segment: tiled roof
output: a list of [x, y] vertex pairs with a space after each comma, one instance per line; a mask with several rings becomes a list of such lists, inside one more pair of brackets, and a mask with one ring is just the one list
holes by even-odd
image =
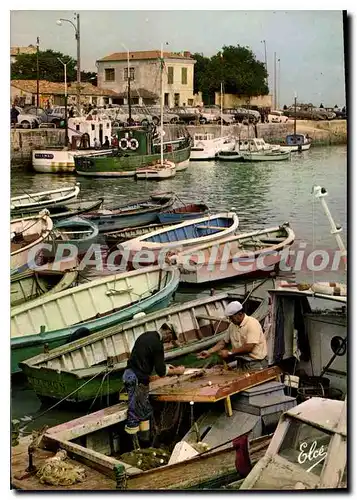
[[36, 49], [37, 50], [35, 46], [29, 45], [31, 46], [23, 47], [19, 47], [13, 46], [15, 47], [10, 47], [10, 56], [15, 56], [21, 54], [31, 54], [36, 53]]
[[[130, 60], [141, 60], [156, 59], [160, 58], [161, 52], [160, 50], [154, 50], [150, 51], [139, 51], [129, 52], [129, 56]], [[117, 52], [99, 59], [99, 61], [127, 61], [127, 52]], [[194, 61], [191, 56], [190, 52], [186, 51], [182, 53], [163, 52], [164, 58], [169, 58], [182, 59]]]
[[[140, 89], [131, 89], [130, 93], [131, 97], [141, 97], [145, 99], [158, 99], [159, 97], [158, 95], [143, 88], [138, 88]], [[122, 92], [117, 94], [117, 97], [121, 98], [125, 97], [126, 99], [127, 95], [127, 92]]]
[[[64, 83], [56, 82], [51, 82], [43, 80], [39, 80], [39, 92], [42, 94], [54, 95], [55, 94], [64, 95]], [[81, 83], [81, 95], [106, 96], [115, 96], [119, 95], [115, 91], [108, 89], [101, 89], [89, 83]], [[37, 91], [37, 80], [11, 80], [11, 86], [19, 89], [23, 91], [35, 94]], [[67, 93], [71, 95], [77, 93], [76, 82], [67, 82]]]

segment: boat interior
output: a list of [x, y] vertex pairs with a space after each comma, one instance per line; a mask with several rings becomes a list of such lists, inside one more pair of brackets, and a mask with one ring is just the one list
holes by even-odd
[[144, 238], [142, 241], [158, 243], [166, 243], [179, 241], [193, 239], [215, 234], [230, 227], [233, 222], [230, 218], [213, 218], [208, 221], [204, 221], [183, 226], [183, 227], [174, 228], [158, 234]]

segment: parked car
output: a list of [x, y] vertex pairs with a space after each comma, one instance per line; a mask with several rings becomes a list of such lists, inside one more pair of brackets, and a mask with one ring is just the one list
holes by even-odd
[[173, 113], [178, 116], [179, 120], [179, 122], [192, 125], [196, 124], [199, 119], [199, 112], [195, 110], [191, 110], [185, 107], [177, 107], [172, 109]]
[[236, 108], [236, 121], [240, 123], [244, 123], [247, 122], [255, 124], [261, 121], [261, 116], [259, 112], [257, 111], [244, 108]]
[[40, 107], [36, 108], [35, 106], [31, 106], [24, 109], [26, 113], [36, 117], [40, 127], [40, 125], [46, 123], [51, 123], [55, 125], [55, 127], [60, 127], [61, 123], [64, 119], [64, 113], [54, 113], [53, 110], [46, 110]]
[[285, 116], [283, 111], [276, 110], [272, 110], [268, 115], [268, 122], [273, 123], [285, 123], [289, 120], [288, 116]]
[[[317, 108], [310, 106], [296, 106], [296, 119], [319, 120], [329, 120], [335, 118], [335, 113], [331, 113], [326, 111], [322, 108]], [[284, 115], [290, 117], [295, 118], [295, 108], [293, 104], [284, 111]]]
[[324, 110], [330, 113], [334, 113], [336, 119], [346, 119], [347, 117], [345, 108], [342, 109], [342, 110], [338, 108], [324, 108]]
[[[172, 123], [170, 124], [176, 123], [180, 120], [179, 115], [171, 111], [170, 108], [165, 107], [163, 113], [163, 122], [166, 123]], [[152, 117], [152, 119], [155, 124], [159, 124], [161, 120], [161, 112], [160, 107], [156, 106], [148, 106], [148, 111]]]
[[17, 125], [25, 129], [36, 128], [38, 128], [40, 121], [38, 118], [33, 115], [25, 112], [21, 107], [16, 106], [16, 108], [19, 112], [19, 114], [17, 118]]

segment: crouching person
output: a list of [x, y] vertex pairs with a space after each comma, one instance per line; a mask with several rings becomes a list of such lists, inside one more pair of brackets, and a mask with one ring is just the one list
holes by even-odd
[[128, 410], [125, 431], [129, 434], [133, 436], [134, 447], [137, 448], [139, 444], [138, 439], [138, 432], [141, 441], [147, 445], [150, 441], [150, 418], [152, 413], [152, 409], [149, 400], [149, 386], [150, 378], [155, 368], [156, 374], [160, 377], [183, 374], [185, 370], [184, 366], [175, 367], [165, 364], [164, 359], [164, 343], [172, 342], [175, 344], [177, 341], [174, 326], [165, 322], [158, 331], [149, 331], [142, 334], [137, 338], [127, 363], [127, 367], [123, 375], [123, 380], [128, 396]]

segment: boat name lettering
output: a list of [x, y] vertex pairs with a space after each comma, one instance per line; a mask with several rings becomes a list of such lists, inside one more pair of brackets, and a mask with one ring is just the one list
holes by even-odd
[[54, 157], [54, 155], [50, 153], [35, 153], [35, 155], [34, 155], [36, 159], [53, 159]]
[[65, 389], [65, 384], [55, 381], [46, 380], [34, 378], [31, 377], [30, 381], [33, 387], [36, 388], [46, 388], [46, 387], [56, 391]]
[[317, 445], [317, 441], [314, 441], [310, 446], [309, 450], [307, 451], [306, 449], [308, 445], [305, 441], [300, 444], [300, 452], [298, 456], [298, 463], [303, 464], [307, 461], [311, 462], [311, 461], [319, 459], [318, 462], [322, 461], [326, 456], [327, 454], [323, 445], [318, 449], [316, 449]]

